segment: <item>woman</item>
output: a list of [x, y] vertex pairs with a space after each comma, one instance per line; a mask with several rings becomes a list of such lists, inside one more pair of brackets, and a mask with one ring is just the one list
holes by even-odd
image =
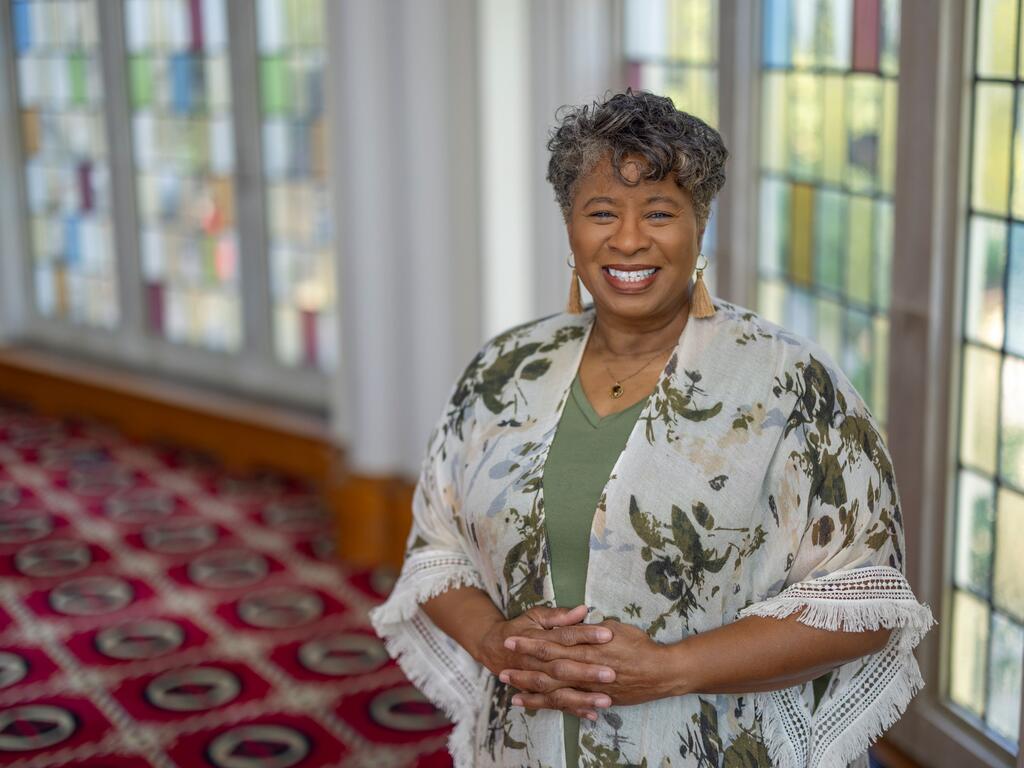
[[579, 312], [577, 290], [567, 312], [511, 329], [485, 344], [457, 383], [428, 447], [414, 502], [414, 522], [400, 579], [387, 602], [372, 613], [374, 625], [411, 679], [456, 722], [449, 745], [457, 766], [841, 766], [866, 763], [866, 746], [897, 718], [922, 683], [912, 650], [933, 621], [905, 582], [901, 513], [890, 460], [871, 415], [851, 384], [819, 347], [733, 305], [707, 297], [697, 262], [711, 202], [724, 182], [725, 148], [718, 133], [665, 98], [630, 91], [566, 113], [550, 142], [549, 177], [565, 219], [574, 269], [593, 297], [593, 306]]

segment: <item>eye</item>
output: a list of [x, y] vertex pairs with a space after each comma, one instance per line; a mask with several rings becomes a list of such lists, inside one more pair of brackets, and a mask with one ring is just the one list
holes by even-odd
[[604, 210], [599, 211], [595, 211], [587, 215], [590, 217], [597, 218], [610, 218], [614, 216], [612, 212]]
[[657, 211], [649, 214], [648, 217], [651, 218], [660, 219], [671, 218], [673, 214], [663, 211]]

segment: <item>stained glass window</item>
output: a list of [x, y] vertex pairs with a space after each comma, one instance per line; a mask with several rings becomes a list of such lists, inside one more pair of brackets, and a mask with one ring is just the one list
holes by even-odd
[[109, 174], [103, 107], [103, 86], [99, 52], [97, 10], [94, 0], [13, 0], [11, 7], [27, 196], [35, 305], [41, 315], [77, 323], [109, 328], [119, 320], [116, 268], [110, 217]]
[[268, 217], [267, 223], [276, 355], [284, 363], [333, 369], [336, 359], [333, 236], [326, 174], [324, 89], [323, 85], [326, 54], [323, 39], [325, 0], [258, 0], [259, 71], [263, 126], [263, 149]]
[[[628, 70], [628, 83], [632, 88], [670, 97], [677, 108], [697, 116], [712, 126], [718, 126], [718, 0], [627, 0], [625, 8], [625, 52]], [[702, 245], [703, 252], [710, 258], [710, 268], [706, 276], [710, 288], [714, 287], [716, 227], [715, 206], [713, 207]]]
[[125, 0], [125, 24], [142, 261], [149, 329], [171, 341], [226, 351], [236, 350], [242, 342], [238, 247], [235, 229], [234, 151], [225, 0]]
[[887, 420], [888, 313], [892, 254], [892, 201], [897, 103], [899, 0], [765, 0], [762, 9], [761, 142], [758, 307], [765, 316], [820, 342], [841, 365], [881, 423]]
[[1022, 0], [977, 0], [968, 216], [961, 352], [957, 491], [953, 575], [954, 592], [949, 664], [949, 698], [1010, 747], [1019, 743], [1022, 661], [1024, 657], [1024, 455], [1024, 48], [1021, 44], [1024, 7]]

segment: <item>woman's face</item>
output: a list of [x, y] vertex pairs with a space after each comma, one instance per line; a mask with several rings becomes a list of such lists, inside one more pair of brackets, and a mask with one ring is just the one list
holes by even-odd
[[[688, 299], [688, 287], [700, 250], [702, 231], [698, 226], [690, 194], [678, 187], [671, 177], [655, 182], [643, 181], [634, 186], [625, 184], [615, 175], [609, 158], [605, 158], [586, 176], [579, 181], [567, 226], [568, 237], [580, 278], [593, 297], [597, 311], [632, 320], [670, 316], [680, 311]], [[622, 166], [622, 175], [631, 180], [640, 177], [638, 166], [627, 161]]]

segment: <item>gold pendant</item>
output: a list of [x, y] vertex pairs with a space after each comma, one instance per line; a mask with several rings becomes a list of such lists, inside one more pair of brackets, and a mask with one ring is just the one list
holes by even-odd
[[624, 392], [623, 387], [619, 383], [615, 383], [611, 388], [611, 396], [616, 399], [620, 398]]

